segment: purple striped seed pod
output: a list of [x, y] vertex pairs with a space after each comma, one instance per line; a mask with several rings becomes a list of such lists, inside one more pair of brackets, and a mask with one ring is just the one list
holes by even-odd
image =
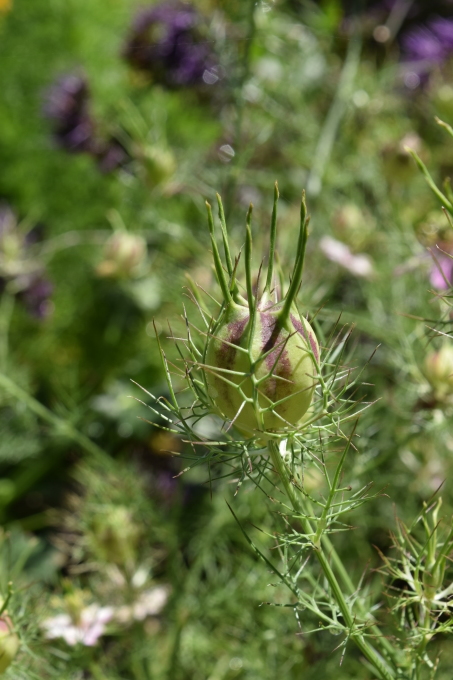
[[251, 221], [253, 206], [249, 207], [246, 220], [246, 233], [244, 255], [246, 285], [244, 298], [236, 280], [239, 257], [233, 263], [222, 201], [217, 194], [225, 262], [224, 266], [216, 241], [214, 221], [210, 204], [206, 202], [215, 272], [222, 292], [223, 302], [219, 316], [212, 320], [204, 350], [202, 368], [207, 396], [212, 409], [223, 418], [230, 421], [244, 436], [265, 441], [274, 436], [287, 435], [306, 425], [312, 416], [309, 410], [316, 385], [320, 362], [319, 347], [314, 333], [309, 323], [299, 314], [295, 300], [301, 285], [309, 219], [307, 212], [304, 192], [301, 200], [299, 233], [294, 266], [288, 290], [279, 301], [281, 286], [275, 286], [274, 266], [277, 220], [278, 187], [275, 183], [266, 281], [260, 294], [259, 276], [254, 280], [252, 273], [252, 240]]
[[293, 308], [286, 320], [282, 321], [282, 305], [259, 305], [256, 311], [254, 327], [251, 327], [249, 308], [232, 302], [225, 307], [212, 329], [205, 348], [204, 369], [207, 392], [217, 412], [221, 417], [234, 422], [235, 427], [243, 434], [250, 437], [267, 432], [280, 432], [297, 428], [310, 406], [317, 380], [316, 376], [319, 362], [319, 346], [310, 324]]

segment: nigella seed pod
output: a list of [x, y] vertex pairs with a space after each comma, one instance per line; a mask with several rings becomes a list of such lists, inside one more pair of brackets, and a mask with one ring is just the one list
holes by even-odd
[[[281, 307], [262, 310], [258, 309], [253, 331], [251, 327], [249, 311], [246, 307], [230, 305], [214, 327], [207, 345], [205, 363], [213, 368], [212, 372], [206, 371], [208, 390], [219, 413], [233, 421], [238, 430], [250, 436], [257, 431], [279, 431], [288, 427], [295, 428], [309, 408], [316, 384], [316, 366], [319, 361], [319, 347], [314, 333], [308, 322], [294, 309], [289, 318], [283, 325], [280, 320]], [[254, 381], [257, 385], [256, 405], [253, 398]]]
[[0, 618], [0, 674], [3, 674], [13, 661], [18, 651], [20, 644], [19, 638], [14, 631], [12, 622], [9, 616], [4, 611]]
[[311, 404], [316, 385], [320, 356], [318, 343], [314, 332], [307, 320], [299, 314], [295, 301], [301, 282], [308, 223], [304, 198], [302, 203], [299, 239], [293, 274], [289, 288], [282, 300], [276, 300], [273, 278], [273, 265], [276, 230], [276, 211], [278, 192], [276, 185], [271, 232], [270, 256], [266, 282], [261, 295], [258, 282], [256, 294], [252, 288], [250, 210], [248, 215], [245, 260], [247, 299], [240, 295], [236, 282], [236, 270], [231, 259], [222, 205], [219, 197], [219, 214], [222, 227], [223, 242], [230, 280], [226, 279], [215, 240], [212, 216], [209, 205], [208, 212], [215, 267], [224, 298], [220, 314], [211, 324], [203, 354], [203, 370], [206, 392], [212, 407], [220, 416], [232, 422], [241, 433], [248, 437], [287, 433], [298, 429]]

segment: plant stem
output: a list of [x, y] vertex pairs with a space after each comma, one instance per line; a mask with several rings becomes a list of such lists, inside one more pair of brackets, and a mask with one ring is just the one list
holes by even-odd
[[358, 32], [349, 40], [348, 51], [340, 77], [338, 87], [332, 104], [325, 121], [313, 156], [314, 160], [307, 181], [306, 188], [308, 196], [318, 196], [322, 188], [322, 182], [335, 140], [338, 129], [347, 107], [356, 73], [360, 62], [361, 41]]
[[0, 297], [0, 370], [4, 370], [7, 364], [8, 351], [9, 347], [9, 329], [14, 307], [15, 297], [6, 292]]
[[308, 222], [305, 198], [305, 192], [303, 192], [301, 201], [300, 214], [300, 222], [299, 235], [294, 268], [290, 286], [286, 294], [283, 308], [279, 316], [280, 323], [286, 323], [290, 315], [290, 312], [299, 290], [302, 279], [303, 268], [308, 232]]
[[231, 165], [224, 193], [225, 197], [225, 207], [227, 218], [228, 218], [233, 208], [233, 201], [239, 176], [244, 167], [246, 160], [246, 155], [244, 158], [243, 146], [241, 142], [245, 105], [246, 103], [243, 94], [243, 88], [250, 75], [250, 60], [251, 52], [256, 33], [256, 28], [255, 13], [257, 5], [256, 0], [248, 0], [247, 14], [246, 19], [246, 34], [244, 40], [244, 48], [239, 72], [233, 93], [236, 105], [233, 139], [233, 146], [235, 153], [235, 157]]
[[[376, 649], [366, 641], [364, 635], [357, 630], [355, 623], [355, 617], [350, 608], [330, 564], [321, 542], [312, 548], [328, 582], [336, 602], [340, 610], [346, 625], [351, 632], [351, 637], [362, 653], [373, 666], [382, 680], [395, 680], [396, 675]], [[290, 473], [283, 460], [277, 445], [272, 439], [268, 444], [268, 448], [273, 465], [281, 480], [293, 508], [298, 514], [303, 525], [305, 533], [309, 536], [314, 536], [315, 533], [311, 524], [307, 517], [303, 504], [291, 479]]]

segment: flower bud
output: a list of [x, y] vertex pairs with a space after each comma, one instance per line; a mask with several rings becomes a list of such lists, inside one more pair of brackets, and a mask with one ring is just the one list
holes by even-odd
[[4, 612], [0, 617], [0, 674], [3, 674], [13, 661], [18, 651], [20, 644], [19, 638], [13, 630], [13, 625], [9, 616]]
[[106, 511], [98, 514], [92, 519], [93, 549], [102, 561], [125, 566], [133, 564], [137, 556], [138, 544], [140, 536], [140, 529], [136, 524], [128, 508], [121, 506], [113, 506]]
[[[205, 362], [213, 370], [206, 370], [206, 380], [209, 394], [219, 413], [235, 423], [236, 428], [251, 437], [255, 431], [278, 431], [288, 427], [295, 428], [309, 408], [316, 383], [316, 366], [319, 361], [319, 347], [314, 333], [308, 322], [295, 309], [284, 323], [281, 318], [282, 305], [257, 310], [255, 323], [252, 329], [248, 308], [232, 304], [223, 313], [214, 328], [207, 344]], [[253, 400], [254, 384], [256, 385], [256, 400]], [[252, 400], [244, 404], [244, 396]]]
[[171, 150], [165, 148], [153, 146], [146, 146], [141, 157], [147, 181], [148, 180], [153, 187], [166, 182], [174, 175], [176, 168], [176, 160]]
[[110, 237], [106, 243], [104, 251], [104, 258], [97, 268], [97, 272], [100, 276], [121, 278], [131, 276], [143, 261], [146, 256], [146, 242], [141, 236], [123, 231], [117, 231]]
[[223, 208], [218, 195], [219, 209], [226, 263], [226, 271], [222, 263], [215, 239], [211, 207], [207, 204], [209, 225], [216, 273], [223, 295], [223, 302], [218, 318], [212, 320], [204, 350], [202, 368], [207, 397], [211, 407], [222, 417], [232, 422], [244, 436], [265, 439], [274, 434], [287, 434], [303, 425], [302, 421], [310, 406], [316, 384], [319, 361], [319, 347], [313, 330], [304, 317], [299, 314], [295, 301], [301, 284], [308, 223], [304, 196], [301, 205], [301, 220], [295, 262], [289, 287], [282, 299], [276, 299], [281, 286], [276, 287], [273, 273], [276, 236], [278, 189], [275, 185], [267, 277], [261, 294], [259, 278], [252, 275], [251, 205], [248, 213], [244, 254], [246, 281], [246, 299], [240, 292], [236, 280], [237, 260], [234, 266], [230, 252]]
[[424, 367], [426, 376], [432, 386], [437, 398], [442, 399], [453, 393], [453, 344], [446, 344], [438, 351], [432, 352], [426, 357]]

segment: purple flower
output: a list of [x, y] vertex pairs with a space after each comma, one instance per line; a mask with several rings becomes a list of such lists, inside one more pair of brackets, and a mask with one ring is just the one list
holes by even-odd
[[445, 56], [445, 52], [442, 44], [434, 32], [425, 27], [421, 26], [414, 29], [403, 36], [402, 41], [402, 46], [405, 56], [408, 61], [425, 62], [427, 66], [433, 64], [442, 62]]
[[449, 53], [453, 51], [453, 19], [449, 19], [438, 16], [433, 18], [430, 23], [430, 29], [442, 45], [445, 51]]
[[72, 73], [61, 78], [49, 91], [44, 109], [44, 113], [52, 123], [54, 137], [60, 147], [74, 153], [87, 152], [96, 159], [99, 169], [104, 173], [110, 172], [125, 164], [130, 158], [126, 150], [116, 138], [110, 137], [106, 141], [97, 135], [95, 120], [91, 117], [89, 109], [90, 95], [87, 81], [83, 78]]
[[409, 30], [401, 36], [401, 44], [404, 68], [411, 71], [419, 79], [419, 83], [427, 77], [434, 67], [443, 65], [453, 52], [453, 20], [440, 17], [431, 18], [425, 25], [419, 25]]
[[94, 123], [89, 113], [89, 92], [88, 85], [85, 79], [74, 74], [70, 74], [63, 77], [50, 89], [44, 109], [45, 114], [52, 122], [54, 136], [58, 144], [69, 151], [75, 152], [92, 151], [94, 144]]
[[448, 255], [447, 253], [436, 251], [433, 255], [433, 261], [430, 272], [430, 283], [436, 290], [441, 291], [448, 290], [453, 283], [453, 256]]
[[210, 45], [202, 37], [202, 22], [200, 16], [193, 6], [177, 2], [178, 3], [163, 3], [141, 11], [136, 18], [132, 26], [131, 34], [124, 50], [124, 56], [133, 67], [148, 72], [156, 82], [172, 87], [189, 86], [212, 81], [206, 77], [216, 65]]

